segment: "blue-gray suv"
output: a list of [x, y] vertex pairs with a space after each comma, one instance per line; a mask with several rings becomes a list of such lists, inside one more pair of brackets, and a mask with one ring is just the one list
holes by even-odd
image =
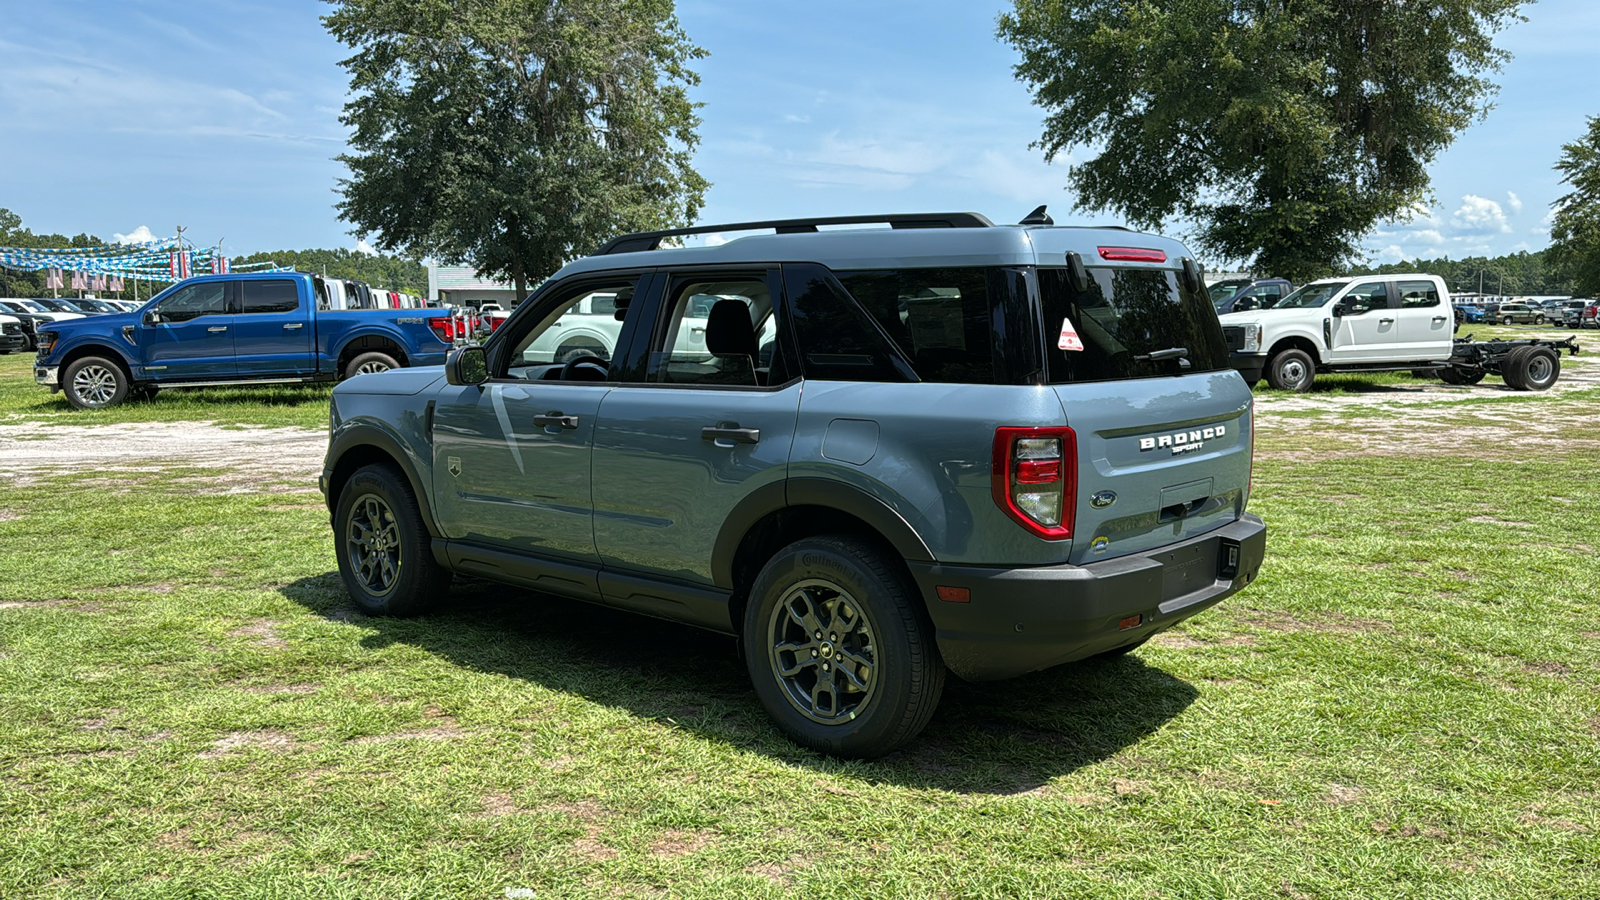
[[[454, 350], [443, 369], [405, 369], [346, 381], [332, 393], [330, 445], [321, 482], [331, 512], [341, 574], [354, 600], [369, 614], [416, 615], [445, 598], [453, 571], [683, 622], [737, 637], [760, 702], [795, 741], [839, 756], [876, 757], [912, 741], [933, 715], [948, 671], [971, 681], [1005, 678], [1091, 657], [1123, 653], [1250, 584], [1264, 558], [1265, 528], [1247, 509], [1253, 439], [1251, 393], [1234, 369], [1199, 268], [1176, 241], [1121, 229], [1052, 227], [1041, 213], [1019, 226], [997, 226], [976, 213], [785, 220], [626, 235], [560, 270], [527, 299], [483, 346]], [[609, 355], [558, 355], [549, 335], [591, 315], [600, 296], [621, 325]], [[695, 247], [695, 234], [747, 235]]]

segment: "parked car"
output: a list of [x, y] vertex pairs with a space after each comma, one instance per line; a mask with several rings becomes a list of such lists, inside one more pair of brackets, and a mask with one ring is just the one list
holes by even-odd
[[1460, 314], [1461, 321], [1465, 323], [1479, 323], [1485, 321], [1485, 314], [1483, 308], [1470, 304], [1455, 304], [1455, 308]]
[[1558, 306], [1547, 315], [1551, 323], [1558, 327], [1576, 327], [1583, 309], [1592, 302], [1582, 299], [1557, 300]]
[[1573, 314], [1576, 320], [1571, 327], [1578, 328], [1600, 328], [1600, 304], [1593, 300], [1588, 300], [1581, 309], [1567, 311]]
[[8, 315], [0, 315], [0, 355], [7, 355], [14, 351], [27, 349], [29, 345], [29, 340], [21, 322], [18, 318]]
[[1545, 323], [1545, 315], [1542, 309], [1523, 301], [1509, 301], [1501, 304], [1490, 318], [1491, 323], [1504, 325], [1509, 324], [1532, 324], [1539, 325]]
[[1294, 290], [1289, 280], [1278, 278], [1228, 279], [1212, 284], [1207, 291], [1218, 315], [1230, 312], [1269, 308]]
[[407, 366], [438, 366], [452, 343], [448, 316], [427, 317], [408, 310], [390, 312], [318, 310], [318, 276], [291, 271], [199, 276], [177, 283], [154, 298], [137, 313], [104, 315], [51, 324], [37, 331], [38, 354], [34, 370], [36, 383], [65, 393], [68, 403], [80, 409], [109, 407], [157, 388], [205, 386], [245, 382], [250, 384], [327, 382]]
[[[672, 237], [730, 230], [713, 226], [623, 236], [550, 276], [482, 346], [453, 350], [442, 372], [415, 369], [350, 380], [333, 391], [329, 448], [322, 477], [342, 579], [354, 602], [369, 614], [415, 615], [446, 599], [455, 571], [696, 625], [740, 638], [756, 695], [782, 729], [798, 742], [840, 756], [878, 756], [912, 741], [934, 713], [947, 671], [972, 680], [998, 679], [1130, 649], [1250, 584], [1265, 554], [1265, 525], [1249, 513], [1252, 396], [1233, 371], [1197, 265], [1178, 241], [1117, 229], [998, 226], [972, 213], [762, 222], [777, 233], [736, 237], [720, 245], [660, 249]], [[537, 348], [594, 310], [606, 297], [623, 321], [609, 361], [583, 356], [562, 361]], [[869, 222], [897, 227], [848, 231], [821, 227]], [[682, 326], [705, 309], [703, 335]]]
[[83, 318], [85, 314], [78, 312], [55, 311], [46, 307], [36, 300], [15, 298], [0, 299], [0, 312], [7, 314], [27, 314], [50, 321], [67, 321]]

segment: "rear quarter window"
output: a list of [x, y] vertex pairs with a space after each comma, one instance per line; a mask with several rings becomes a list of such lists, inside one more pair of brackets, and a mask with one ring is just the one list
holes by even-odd
[[[1181, 287], [1176, 272], [1158, 269], [1090, 267], [1090, 286], [1086, 292], [1075, 291], [1066, 268], [1040, 268], [1038, 276], [1046, 351], [1046, 374], [1050, 383], [1096, 382], [1228, 369], [1228, 351], [1217, 315], [1208, 295]], [[1189, 365], [1185, 369], [1178, 361], [1141, 359], [1146, 354], [1183, 347]], [[1064, 327], [1076, 334], [1082, 350], [1062, 348]]]

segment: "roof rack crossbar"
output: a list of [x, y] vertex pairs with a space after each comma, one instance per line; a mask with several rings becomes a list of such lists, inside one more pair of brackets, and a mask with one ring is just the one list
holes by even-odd
[[622, 235], [609, 241], [596, 251], [597, 256], [628, 252], [640, 252], [658, 249], [664, 238], [710, 233], [772, 229], [778, 234], [815, 233], [821, 225], [887, 224], [896, 229], [930, 228], [993, 227], [993, 222], [981, 214], [968, 212], [952, 213], [866, 215], [778, 220], [699, 226]]

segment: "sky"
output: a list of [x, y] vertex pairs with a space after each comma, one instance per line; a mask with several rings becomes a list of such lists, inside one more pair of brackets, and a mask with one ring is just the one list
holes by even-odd
[[[192, 241], [237, 255], [266, 250], [362, 246], [335, 209], [346, 131], [338, 120], [349, 82], [338, 62], [348, 54], [319, 24], [328, 6], [316, 0], [6, 0], [0, 10], [0, 206], [13, 210], [34, 232], [91, 233], [103, 238], [169, 236], [181, 224]], [[1017, 53], [994, 38], [995, 17], [1009, 5], [998, 0], [812, 1], [802, 7], [734, 0], [678, 0], [678, 16], [691, 39], [711, 55], [698, 63], [701, 143], [693, 164], [712, 184], [700, 222], [896, 212], [972, 210], [1006, 223], [1045, 203], [1058, 224], [1121, 223], [1112, 212], [1075, 213], [1065, 184], [1068, 157], [1049, 165], [1030, 144], [1040, 137], [1044, 115], [1012, 73]], [[1591, 74], [1593, 48], [1600, 45], [1600, 1], [1538, 0], [1498, 42], [1515, 56], [1500, 75], [1495, 110], [1459, 137], [1431, 166], [1435, 202], [1407, 221], [1380, 226], [1362, 242], [1370, 261], [1505, 254], [1547, 246], [1550, 204], [1564, 192], [1552, 165], [1600, 107]], [[1182, 222], [1164, 229], [1182, 239]]]

